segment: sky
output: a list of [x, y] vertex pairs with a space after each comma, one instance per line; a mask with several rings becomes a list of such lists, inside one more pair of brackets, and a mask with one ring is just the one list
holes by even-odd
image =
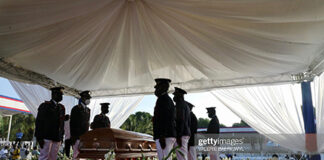
[[[208, 118], [207, 114], [207, 110], [204, 108], [211, 107], [216, 107], [216, 113], [219, 119], [220, 123], [221, 123], [229, 127], [232, 126], [233, 123], [240, 122], [241, 119], [234, 114], [228, 109], [213, 97], [213, 95], [207, 92], [202, 92], [204, 93], [189, 93], [185, 96], [185, 100], [191, 103], [196, 106], [193, 109], [193, 111], [197, 117], [198, 118]], [[152, 115], [153, 115], [154, 106], [155, 106], [156, 97], [153, 95], [146, 95], [133, 113], [135, 113], [139, 111], [148, 112]], [[8, 80], [0, 77], [0, 95], [6, 96], [14, 98], [21, 99], [18, 95], [14, 90]], [[169, 94], [172, 99], [173, 95]]]

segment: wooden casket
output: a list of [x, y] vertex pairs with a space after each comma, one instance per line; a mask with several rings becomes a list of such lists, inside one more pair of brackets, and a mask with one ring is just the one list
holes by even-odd
[[85, 134], [80, 137], [80, 143], [79, 147], [80, 153], [78, 156], [80, 158], [100, 159], [104, 159], [104, 157], [109, 151], [113, 151], [115, 154], [115, 160], [138, 158], [145, 157], [145, 158], [150, 157], [156, 157], [157, 155], [156, 150], [156, 146], [155, 142], [152, 137], [152, 136], [145, 134], [117, 129], [107, 128], [101, 128], [86, 132]]

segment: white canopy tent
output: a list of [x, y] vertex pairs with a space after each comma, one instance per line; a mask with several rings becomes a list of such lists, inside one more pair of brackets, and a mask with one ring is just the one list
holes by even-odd
[[1, 70], [0, 75], [12, 79], [39, 84], [48, 88], [57, 82], [73, 89], [80, 90], [92, 90], [94, 96], [119, 95], [153, 93], [154, 78], [165, 77], [172, 79], [173, 83], [189, 91], [204, 90], [214, 88], [243, 85], [291, 82], [291, 74], [299, 73], [308, 71], [312, 74], [320, 74], [323, 70], [322, 66], [324, 43], [324, 2], [316, 0], [303, 1], [277, 0], [245, 0], [241, 1], [233, 0], [209, 0], [205, 1], [193, 0], [78, 0], [65, 1], [59, 0], [53, 1], [31, 0], [27, 1], [13, 0], [5, 0], [0, 5], [0, 66]]
[[[68, 93], [75, 96], [78, 90], [91, 90], [95, 98], [120, 95], [148, 94], [153, 92], [154, 78], [163, 77], [172, 79], [172, 84], [188, 91], [204, 91], [216, 88], [261, 84], [286, 83], [294, 82], [291, 76], [296, 74], [303, 75], [297, 79], [311, 78], [323, 72], [324, 48], [324, 2], [316, 0], [244, 0], [240, 1], [234, 0], [104, 0], [93, 1], [89, 0], [52, 1], [32, 0], [26, 1], [12, 0], [6, 0], [0, 3], [0, 75], [13, 80], [42, 85], [47, 88], [57, 85], [62, 85], [66, 87]], [[290, 128], [303, 135], [301, 122]], [[321, 104], [322, 100], [317, 99], [316, 103]], [[304, 150], [298, 145], [296, 149]]]

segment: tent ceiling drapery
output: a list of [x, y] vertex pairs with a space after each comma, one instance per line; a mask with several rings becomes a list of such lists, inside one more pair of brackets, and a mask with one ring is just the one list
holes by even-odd
[[[109, 111], [108, 115], [110, 119], [111, 123], [111, 127], [115, 128], [119, 128], [126, 120], [142, 100], [144, 96], [131, 96], [127, 97], [117, 97], [93, 98], [88, 106], [91, 111], [90, 121], [92, 122], [95, 115], [100, 114], [101, 110], [100, 107], [100, 103], [106, 102], [110, 103]], [[32, 114], [36, 117], [38, 110], [39, 105], [45, 101], [50, 100], [51, 96], [50, 90], [48, 90], [38, 85], [33, 85], [14, 81], [10, 81], [12, 86], [28, 107]], [[73, 107], [78, 104], [78, 100], [74, 97], [65, 95], [60, 103], [64, 105], [66, 114], [70, 114]]]
[[[0, 49], [1, 67], [0, 75], [12, 79], [39, 84], [46, 87], [50, 87], [56, 82], [71, 87], [70, 95], [79, 90], [91, 89], [94, 96], [118, 95], [151, 93], [153, 90], [154, 78], [165, 77], [172, 79], [174, 83], [189, 91], [241, 85], [260, 84], [291, 81], [291, 74], [309, 71], [315, 74], [323, 72], [324, 26], [324, 3], [316, 0], [303, 1], [259, 0], [246, 0], [242, 1], [230, 0], [209, 0], [205, 1], [193, 0], [88, 0], [52, 1], [32, 0], [28, 1], [6, 0], [0, 4]], [[11, 70], [3, 70], [10, 65]]]
[[281, 85], [259, 86], [225, 89], [220, 89], [210, 92], [211, 94], [234, 113], [240, 117], [243, 121], [247, 123], [259, 133], [267, 137], [281, 146], [293, 151], [307, 151], [305, 147], [305, 133], [304, 124], [301, 106], [302, 104], [301, 84], [281, 84]]

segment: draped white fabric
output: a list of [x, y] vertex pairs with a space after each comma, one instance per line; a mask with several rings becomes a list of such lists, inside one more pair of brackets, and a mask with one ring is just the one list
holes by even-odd
[[[38, 85], [37, 85], [22, 83], [10, 80], [10, 83], [16, 92], [27, 107], [35, 117], [36, 117], [38, 110], [39, 105], [42, 103], [51, 99], [51, 92], [48, 90]], [[78, 103], [77, 99], [71, 96], [65, 96], [65, 94], [61, 103], [65, 106], [66, 110], [66, 113], [70, 113], [71, 110], [74, 105]]]
[[322, 74], [314, 79], [314, 80], [311, 84], [312, 90], [313, 104], [316, 110], [316, 121], [317, 139], [318, 151], [322, 153], [324, 152], [324, 107], [324, 74]]
[[[291, 81], [290, 74], [310, 70], [319, 73], [323, 71], [321, 64], [323, 59], [324, 39], [324, 2], [317, 0], [241, 0], [128, 0], [58, 0], [54, 1], [34, 0], [3, 0], [0, 5], [0, 57], [13, 64], [46, 76], [62, 84], [81, 90], [87, 89], [92, 90], [95, 96], [128, 94], [149, 93], [153, 91], [154, 77], [166, 77], [172, 79], [174, 83], [189, 91], [209, 89], [217, 87], [253, 84], [260, 84]], [[27, 75], [19, 79], [37, 81], [37, 77]], [[9, 73], [0, 73], [8, 78], [15, 78], [16, 71]]]
[[144, 96], [135, 96], [131, 97], [125, 97], [105, 98], [100, 98], [92, 99], [90, 104], [89, 107], [91, 110], [91, 117], [90, 121], [93, 121], [95, 115], [101, 112], [101, 108], [100, 103], [106, 102], [110, 102], [109, 112], [107, 116], [110, 118], [112, 128], [118, 128], [123, 124], [138, 105], [140, 103]]
[[258, 132], [266, 136], [275, 142], [294, 151], [306, 151], [305, 146], [305, 135], [303, 118], [301, 109], [302, 101], [300, 84], [285, 84], [287, 85], [264, 86], [230, 89], [221, 89], [210, 92], [222, 103]]
[[[139, 104], [143, 98], [143, 96], [135, 96], [131, 97], [126, 97], [104, 98], [96, 98], [91, 100], [89, 107], [91, 110], [91, 117], [90, 121], [92, 122], [95, 115], [100, 113], [101, 111], [100, 103], [107, 102], [111, 103], [108, 115], [111, 121], [111, 126], [114, 128], [119, 128]], [[17, 93], [30, 111], [35, 117], [37, 114], [37, 110], [40, 104], [51, 99], [51, 95], [50, 91], [40, 86], [23, 83], [12, 81], [10, 82]], [[78, 100], [71, 96], [64, 96], [61, 103], [65, 106], [66, 110], [66, 114], [70, 114], [72, 107], [78, 104]]]

